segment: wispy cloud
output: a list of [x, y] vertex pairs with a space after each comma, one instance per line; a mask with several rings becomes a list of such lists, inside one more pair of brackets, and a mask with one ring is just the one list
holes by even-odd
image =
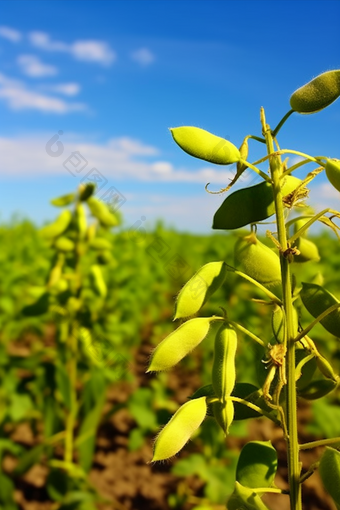
[[29, 109], [38, 110], [45, 113], [65, 114], [74, 111], [81, 111], [87, 109], [86, 105], [78, 103], [68, 103], [61, 99], [39, 93], [28, 89], [24, 83], [20, 81], [11, 79], [0, 73], [0, 100], [2, 99], [10, 109], [18, 111], [19, 110]]
[[18, 176], [22, 175], [35, 177], [39, 175], [47, 176], [67, 174], [63, 163], [73, 152], [78, 152], [88, 163], [84, 172], [78, 175], [80, 179], [94, 167], [107, 179], [141, 181], [164, 182], [182, 182], [201, 183], [205, 185], [208, 181], [212, 182], [217, 186], [227, 184], [235, 171], [224, 170], [202, 167], [195, 171], [184, 168], [175, 168], [173, 164], [160, 158], [160, 151], [155, 147], [147, 145], [140, 141], [126, 137], [111, 139], [106, 144], [80, 142], [78, 136], [67, 139], [65, 135], [59, 137], [64, 149], [60, 157], [51, 157], [46, 153], [45, 146], [54, 133], [50, 134], [45, 137], [36, 137], [0, 138], [0, 151], [2, 155], [2, 163], [1, 168], [4, 175]]
[[147, 66], [154, 62], [155, 58], [153, 54], [149, 49], [145, 48], [141, 48], [131, 53], [131, 59], [135, 61], [139, 64], [143, 66]]
[[105, 66], [111, 65], [117, 58], [116, 54], [106, 42], [94, 40], [77, 40], [71, 44], [68, 44], [61, 41], [53, 41], [47, 33], [34, 31], [29, 33], [29, 39], [32, 45], [43, 50], [58, 52], [64, 52], [68, 53], [78, 60], [90, 62], [95, 62]]
[[72, 82], [68, 83], [64, 83], [53, 85], [42, 85], [41, 88], [45, 90], [47, 90], [61, 94], [68, 96], [73, 96], [78, 95], [81, 89], [80, 85], [77, 83]]
[[38, 57], [33, 55], [21, 55], [17, 58], [17, 62], [21, 68], [21, 71], [26, 75], [32, 77], [37, 77], [52, 76], [58, 74], [58, 70], [55, 66], [49, 65], [42, 63]]
[[9, 40], [12, 42], [16, 43], [20, 41], [22, 37], [21, 33], [18, 31], [7, 26], [0, 26], [0, 36]]

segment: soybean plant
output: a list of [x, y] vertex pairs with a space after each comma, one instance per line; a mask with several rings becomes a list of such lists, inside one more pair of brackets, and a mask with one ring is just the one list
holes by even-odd
[[[273, 131], [267, 123], [264, 108], [260, 113], [262, 136], [247, 135], [239, 149], [229, 141], [196, 127], [180, 127], [171, 129], [172, 138], [189, 155], [220, 165], [237, 164], [237, 171], [233, 181], [222, 191], [227, 191], [247, 168], [253, 171], [263, 179], [260, 184], [240, 189], [227, 197], [214, 215], [213, 229], [232, 230], [248, 226], [251, 232], [240, 237], [235, 246], [235, 258], [233, 266], [225, 261], [214, 261], [203, 266], [186, 284], [179, 293], [176, 303], [175, 320], [181, 320], [181, 325], [155, 348], [147, 371], [167, 370], [176, 364], [202, 341], [207, 335], [212, 323], [221, 323], [215, 338], [211, 383], [197, 390], [162, 429], [155, 442], [152, 461], [160, 461], [174, 456], [185, 444], [207, 416], [213, 416], [226, 435], [234, 419], [265, 416], [282, 428], [287, 447], [288, 476], [289, 490], [282, 490], [273, 483], [277, 467], [277, 453], [271, 442], [249, 441], [241, 451], [237, 466], [235, 489], [226, 503], [229, 510], [245, 509], [260, 510], [267, 508], [260, 496], [267, 492], [289, 494], [291, 510], [302, 510], [301, 484], [318, 468], [325, 487], [340, 509], [340, 452], [329, 445], [340, 444], [340, 437], [299, 444], [297, 424], [297, 397], [313, 400], [323, 397], [338, 386], [339, 376], [335, 374], [330, 362], [321, 355], [309, 332], [319, 323], [330, 333], [340, 338], [340, 301], [316, 282], [304, 282], [300, 287], [292, 277], [291, 262], [319, 261], [318, 247], [305, 236], [307, 231], [317, 220], [330, 228], [338, 235], [339, 228], [332, 219], [340, 217], [340, 213], [328, 208], [314, 215], [305, 203], [308, 193], [307, 184], [324, 170], [331, 184], [340, 192], [340, 160], [306, 154], [296, 150], [281, 149], [277, 140], [278, 132], [293, 113], [310, 114], [318, 112], [328, 106], [340, 96], [340, 70], [331, 70], [320, 75], [294, 92], [289, 100], [291, 108]], [[263, 293], [263, 300], [255, 300], [271, 307], [273, 339], [263, 339], [232, 320], [232, 313], [206, 317], [196, 317], [202, 307], [214, 292], [221, 286], [231, 272], [250, 282]], [[249, 383], [237, 383], [235, 365], [238, 337], [246, 335], [260, 346], [267, 355], [268, 370], [264, 386], [249, 391]], [[302, 475], [299, 451], [320, 446], [327, 446], [318, 463], [312, 465]], [[257, 225], [275, 214], [275, 232], [267, 231], [271, 248], [261, 242], [256, 235]], [[268, 153], [252, 164], [248, 159], [248, 140], [264, 144]], [[293, 172], [308, 164], [317, 166], [302, 179], [292, 176]], [[302, 324], [298, 312], [299, 308], [304, 307], [314, 319], [308, 325]], [[290, 166], [281, 157], [287, 154], [299, 155], [299, 162]], [[262, 171], [257, 165], [268, 162], [268, 172]], [[296, 207], [302, 214], [292, 217], [289, 213]]]
[[[96, 324], [102, 320], [100, 312], [105, 305], [108, 291], [104, 276], [106, 264], [112, 261], [112, 243], [107, 239], [106, 231], [120, 223], [120, 218], [109, 207], [94, 196], [95, 185], [89, 183], [79, 187], [76, 193], [71, 193], [54, 199], [50, 202], [55, 206], [63, 209], [55, 221], [41, 228], [40, 235], [48, 243], [53, 254], [51, 268], [41, 294], [37, 301], [24, 307], [22, 311], [24, 316], [47, 316], [56, 326], [55, 347], [46, 347], [37, 376], [41, 383], [43, 394], [41, 406], [44, 435], [43, 443], [28, 451], [20, 460], [13, 474], [21, 475], [45, 456], [50, 469], [46, 484], [49, 495], [67, 507], [80, 508], [84, 499], [88, 501], [87, 509], [95, 509], [96, 494], [86, 476], [91, 469], [95, 445], [95, 436], [105, 401], [107, 383], [116, 378], [104, 355], [104, 345], [98, 353], [98, 345], [104, 338], [96, 339]], [[88, 220], [91, 216], [94, 221], [88, 225]], [[53, 450], [59, 446], [59, 454]]]

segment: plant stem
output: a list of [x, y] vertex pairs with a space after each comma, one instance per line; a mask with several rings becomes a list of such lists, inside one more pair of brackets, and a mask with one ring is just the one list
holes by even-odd
[[321, 446], [325, 446], [333, 444], [339, 444], [340, 442], [340, 437], [335, 437], [337, 438], [331, 438], [322, 440], [318, 440], [300, 445], [298, 449], [303, 450], [315, 448]]
[[70, 409], [67, 416], [66, 423], [65, 449], [64, 454], [64, 461], [68, 463], [73, 463], [74, 434], [74, 429], [77, 412], [77, 394], [76, 390], [77, 374], [77, 354], [78, 332], [78, 325], [74, 323], [68, 342], [69, 353], [68, 372], [71, 390], [70, 401]]
[[[278, 239], [281, 246], [280, 256], [283, 298], [283, 303], [287, 324], [287, 336], [286, 340], [287, 346], [286, 364], [287, 370], [286, 401], [287, 427], [288, 435], [287, 439], [288, 459], [288, 472], [290, 491], [290, 498], [291, 510], [302, 510], [301, 493], [301, 488], [299, 483], [300, 475], [299, 450], [297, 426], [297, 402], [295, 378], [295, 345], [294, 338], [297, 332], [294, 327], [292, 293], [289, 263], [288, 259], [283, 255], [288, 248], [281, 188], [280, 179], [282, 172], [282, 163], [279, 155], [273, 154], [269, 159], [275, 205]], [[274, 150], [273, 136], [269, 126], [266, 122], [264, 110], [265, 109], [261, 108], [261, 120], [267, 147], [268, 154], [272, 154]]]

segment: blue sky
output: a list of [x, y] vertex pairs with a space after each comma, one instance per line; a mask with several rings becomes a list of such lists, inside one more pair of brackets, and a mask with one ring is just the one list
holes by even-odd
[[[226, 196], [206, 194], [204, 185], [210, 181], [212, 190], [224, 187], [235, 171], [233, 167], [219, 167], [190, 157], [179, 149], [173, 141], [167, 128], [183, 125], [198, 126], [228, 139], [238, 146], [247, 134], [260, 135], [259, 108], [265, 106], [268, 121], [273, 127], [289, 109], [289, 97], [294, 90], [322, 72], [340, 67], [340, 0], [231, 1], [215, 0], [88, 0], [82, 1], [2, 0], [0, 26], [0, 145], [0, 221], [7, 221], [15, 213], [41, 224], [57, 214], [49, 202], [52, 197], [74, 190], [79, 183], [97, 173], [103, 186], [97, 196], [113, 191], [120, 193], [125, 226], [129, 227], [143, 216], [147, 225], [153, 225], [157, 218], [162, 218], [167, 225], [194, 232], [211, 232], [212, 215]], [[319, 114], [305, 116], [294, 114], [279, 133], [280, 147], [300, 150], [312, 154], [339, 158], [340, 100]], [[338, 195], [322, 176], [311, 187], [311, 198], [317, 209], [329, 206], [339, 209]], [[252, 162], [263, 155], [264, 145], [251, 141], [249, 158]], [[46, 145], [59, 131], [60, 155], [49, 156], [58, 146], [46, 151]], [[240, 185], [259, 182], [254, 173], [248, 171]], [[76, 160], [79, 172], [72, 171]]]

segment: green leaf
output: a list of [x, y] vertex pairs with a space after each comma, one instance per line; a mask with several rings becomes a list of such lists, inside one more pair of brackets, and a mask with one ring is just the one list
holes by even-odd
[[62, 364], [58, 363], [56, 366], [56, 383], [64, 404], [69, 410], [71, 407], [71, 394], [72, 390], [70, 381], [69, 376], [65, 368]]
[[4, 508], [4, 510], [13, 510], [18, 508], [13, 499], [14, 492], [15, 488], [13, 481], [9, 477], [2, 473], [0, 473], [0, 508]]
[[49, 307], [49, 299], [50, 293], [46, 292], [38, 298], [38, 300], [31, 304], [23, 307], [22, 312], [23, 315], [27, 317], [32, 317], [41, 315], [47, 312]]
[[49, 495], [52, 500], [59, 502], [63, 501], [68, 489], [68, 478], [67, 474], [63, 471], [59, 469], [51, 469], [46, 481], [46, 488]]
[[11, 396], [11, 403], [8, 411], [11, 418], [14, 422], [17, 422], [24, 418], [29, 411], [33, 409], [33, 403], [29, 395], [25, 394], [16, 393]]
[[320, 460], [319, 472], [324, 486], [333, 499], [338, 509], [340, 509], [340, 453], [336, 450], [334, 448], [326, 447], [325, 451]]
[[87, 414], [80, 428], [79, 435], [76, 442], [79, 454], [79, 463], [85, 472], [89, 472], [91, 468], [92, 464], [93, 455], [95, 447], [95, 441], [97, 428], [99, 423], [103, 406], [105, 402], [106, 392], [98, 395], [96, 406]]
[[277, 453], [270, 441], [251, 441], [244, 446], [240, 454], [236, 471], [236, 480], [242, 485], [246, 487], [253, 488], [270, 487], [274, 480], [277, 469]]
[[29, 450], [21, 456], [19, 462], [13, 472], [14, 475], [20, 476], [25, 473], [35, 464], [39, 463], [41, 458], [45, 451], [47, 445], [41, 444]]
[[[302, 283], [302, 289], [300, 292], [301, 299], [308, 312], [315, 318], [316, 318], [330, 307], [340, 302], [335, 296], [319, 285], [311, 283]], [[320, 322], [326, 330], [337, 337], [340, 337], [340, 308], [330, 313], [323, 319]]]

